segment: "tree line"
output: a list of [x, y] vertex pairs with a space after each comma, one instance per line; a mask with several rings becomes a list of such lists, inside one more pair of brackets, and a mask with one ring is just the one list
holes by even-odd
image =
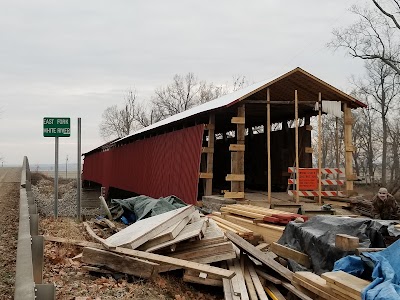
[[134, 89], [127, 92], [123, 106], [113, 105], [109, 107], [103, 112], [102, 119], [99, 127], [100, 133], [104, 140], [109, 141], [116, 138], [128, 135], [141, 128], [148, 126], [161, 120], [191, 108], [247, 86], [249, 83], [245, 76], [239, 75], [233, 76], [232, 84], [219, 85], [199, 79], [194, 73], [190, 72], [184, 75], [175, 75], [169, 84], [156, 88], [153, 95], [150, 100], [138, 99], [138, 93]]

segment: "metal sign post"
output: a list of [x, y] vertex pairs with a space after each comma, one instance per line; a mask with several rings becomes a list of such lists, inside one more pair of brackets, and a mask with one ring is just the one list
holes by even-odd
[[77, 159], [78, 166], [77, 175], [77, 218], [79, 223], [81, 220], [81, 190], [82, 186], [81, 179], [81, 118], [78, 118], [78, 130], [77, 134], [78, 144], [77, 154], [78, 152]]
[[55, 163], [54, 186], [54, 217], [57, 218], [58, 216], [58, 165], [59, 143], [59, 137], [70, 137], [70, 118], [56, 118], [45, 117], [43, 120], [43, 137], [55, 137]]
[[59, 144], [59, 138], [57, 135], [55, 138], [55, 165], [54, 184], [54, 217], [57, 218], [58, 216], [58, 162]]

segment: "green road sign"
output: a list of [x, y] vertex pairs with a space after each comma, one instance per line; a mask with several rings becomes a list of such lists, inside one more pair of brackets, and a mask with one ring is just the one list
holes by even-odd
[[45, 117], [43, 120], [43, 136], [46, 137], [70, 137], [70, 118], [53, 118]]

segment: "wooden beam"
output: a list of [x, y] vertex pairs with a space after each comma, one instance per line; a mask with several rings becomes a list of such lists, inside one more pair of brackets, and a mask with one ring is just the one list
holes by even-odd
[[[213, 151], [207, 153], [207, 163], [206, 172], [209, 173], [213, 173], [213, 155], [214, 151], [215, 135], [215, 115], [211, 114], [209, 118], [208, 139], [208, 149], [213, 149]], [[208, 196], [212, 195], [213, 179], [211, 178], [205, 180], [205, 187], [204, 196]]]
[[232, 117], [231, 122], [233, 124], [245, 124], [245, 117]]
[[343, 251], [355, 251], [359, 246], [359, 239], [360, 238], [345, 234], [336, 234], [335, 245], [335, 246]]
[[305, 129], [308, 131], [312, 131], [313, 127], [312, 125], [305, 125]]
[[149, 278], [158, 273], [158, 264], [140, 259], [118, 254], [108, 251], [100, 249], [92, 248], [85, 247], [83, 250], [82, 261], [87, 264], [98, 266], [104, 266], [115, 271], [136, 276], [142, 278]]
[[243, 174], [228, 174], [225, 178], [226, 181], [245, 181], [245, 175]]
[[202, 147], [202, 153], [214, 153], [214, 148], [206, 147]]
[[270, 246], [270, 250], [279, 256], [280, 256], [287, 259], [291, 259], [304, 266], [308, 268], [312, 267], [311, 266], [311, 262], [309, 256], [301, 252], [276, 243], [272, 243]]
[[361, 279], [357, 277], [342, 271], [337, 271], [335, 272], [330, 272], [324, 273], [320, 276], [333, 288], [338, 287], [344, 290], [348, 293], [356, 295], [357, 299], [360, 299], [362, 290], [371, 283], [366, 280]]
[[322, 179], [322, 175], [321, 171], [322, 165], [322, 97], [321, 92], [319, 92], [318, 97], [318, 192], [319, 190], [318, 201], [319, 205], [323, 204], [322, 203], [321, 193], [322, 189], [321, 181]]
[[213, 177], [213, 173], [199, 173], [199, 178], [204, 179], [212, 179]]
[[245, 151], [245, 145], [243, 144], [230, 144], [229, 147], [229, 151], [243, 151], [241, 152]]
[[243, 199], [245, 197], [245, 193], [243, 192], [225, 192], [224, 197], [224, 198], [239, 199]]
[[271, 134], [271, 130], [270, 103], [270, 90], [271, 89], [267, 88], [267, 102], [268, 100], [267, 107], [267, 184], [268, 202], [271, 206], [272, 201], [271, 192], [272, 194], [272, 189], [271, 180], [272, 182], [271, 175], [271, 140], [270, 136]]
[[207, 277], [202, 276], [202, 273], [191, 270], [186, 270], [183, 277], [183, 281], [188, 282], [206, 285], [213, 286], [223, 286], [223, 283], [221, 278], [219, 278], [211, 276], [205, 276]]
[[[349, 149], [349, 146], [353, 146], [352, 141], [352, 125], [348, 123], [353, 119], [351, 109], [348, 105], [347, 103], [344, 103], [344, 143], [345, 149]], [[346, 185], [346, 192], [349, 197], [352, 194], [353, 190], [353, 181], [346, 178], [350, 178], [353, 174], [353, 152], [351, 151], [346, 151], [345, 154], [345, 163]]]
[[237, 246], [248, 254], [275, 271], [285, 278], [291, 280], [293, 276], [292, 272], [274, 260], [269, 257], [268, 254], [261, 251], [239, 236], [231, 232], [226, 232], [225, 234], [229, 240], [230, 240]]

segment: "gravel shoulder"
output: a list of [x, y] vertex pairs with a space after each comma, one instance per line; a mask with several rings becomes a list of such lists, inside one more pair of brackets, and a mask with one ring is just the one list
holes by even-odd
[[14, 293], [15, 274], [16, 262], [16, 254], [18, 234], [19, 208], [20, 168], [0, 168], [0, 210], [2, 213], [0, 220], [0, 254], [0, 294], [1, 299], [13, 299]]

